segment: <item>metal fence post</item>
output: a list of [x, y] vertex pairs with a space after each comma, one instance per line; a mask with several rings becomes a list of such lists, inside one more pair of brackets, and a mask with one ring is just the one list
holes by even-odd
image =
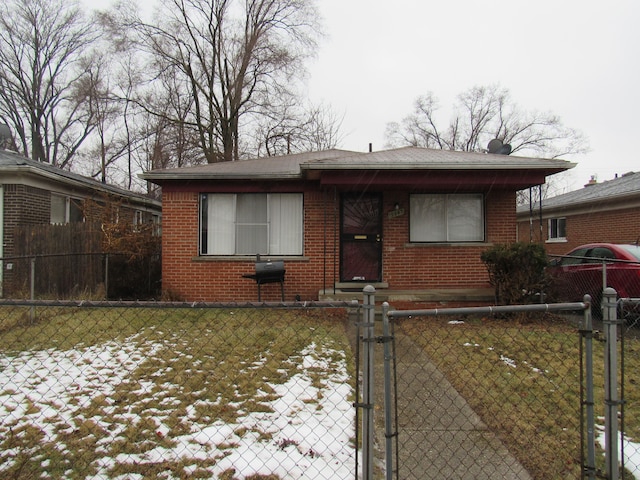
[[582, 333], [584, 339], [585, 359], [585, 366], [584, 373], [586, 381], [584, 407], [586, 411], [585, 415], [586, 431], [587, 455], [586, 462], [583, 466], [583, 478], [596, 479], [595, 446], [595, 428], [594, 397], [593, 342], [593, 328], [591, 306], [591, 295], [584, 295], [584, 303], [589, 304], [589, 308], [585, 309], [584, 314], [584, 323]]
[[[35, 300], [35, 275], [36, 261], [36, 257], [32, 257], [30, 260], [30, 297], [32, 301]], [[32, 305], [30, 309], [30, 322], [33, 323], [35, 319], [35, 306]]]
[[363, 471], [362, 480], [373, 480], [374, 434], [374, 359], [375, 337], [375, 288], [371, 285], [366, 285], [363, 290], [364, 296], [363, 309], [364, 307], [363, 338], [363, 377], [362, 400], [363, 414], [362, 418], [363, 442]]
[[109, 254], [107, 253], [105, 254], [104, 271], [104, 276], [105, 300], [109, 299], [108, 291], [109, 293]]
[[603, 290], [603, 327], [605, 335], [604, 369], [605, 395], [605, 457], [606, 479], [615, 480], [619, 479], [618, 438], [618, 410], [619, 400], [618, 395], [617, 362], [617, 343], [618, 331], [616, 291], [612, 288], [608, 287]]
[[390, 308], [388, 302], [383, 302], [383, 334], [382, 339], [384, 347], [384, 400], [385, 422], [385, 460], [386, 480], [392, 480], [395, 469], [397, 475], [397, 468], [394, 468], [393, 455], [393, 439], [395, 435], [393, 417], [393, 404], [397, 399], [392, 400], [391, 367], [391, 361], [395, 362], [395, 358], [391, 351], [391, 344], [394, 340], [391, 334], [389, 317], [388, 314]]

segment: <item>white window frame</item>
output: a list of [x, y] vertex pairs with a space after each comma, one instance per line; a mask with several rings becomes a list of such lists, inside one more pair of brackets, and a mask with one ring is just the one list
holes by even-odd
[[[72, 201], [76, 201], [81, 204], [81, 199], [73, 199], [69, 196], [57, 193], [51, 192], [50, 209], [50, 224], [66, 224], [70, 223], [72, 205]], [[62, 207], [63, 211], [62, 214], [63, 218], [54, 218], [53, 216], [54, 212], [53, 208], [54, 204], [54, 198], [62, 201], [63, 203]], [[84, 221], [84, 217], [83, 215], [81, 221]]]
[[[548, 227], [547, 238], [548, 242], [566, 242], [566, 217], [554, 217], [547, 220]], [[562, 225], [562, 228], [559, 226]]]
[[[303, 254], [303, 240], [304, 236], [303, 221], [303, 193], [206, 193], [200, 195], [199, 251], [201, 256], [235, 256], [258, 255], [299, 256]], [[246, 218], [238, 218], [239, 199], [257, 202], [254, 209], [245, 210]], [[245, 196], [255, 196], [255, 199], [241, 198]], [[260, 205], [261, 197], [267, 205]], [[260, 242], [261, 237], [264, 241]]]
[[158, 236], [160, 236], [162, 231], [161, 219], [161, 215], [157, 214], [152, 214], [153, 234], [153, 235]]
[[485, 241], [486, 220], [485, 216], [484, 195], [480, 193], [470, 193], [466, 194], [410, 194], [410, 215], [409, 240], [413, 243], [477, 243]]

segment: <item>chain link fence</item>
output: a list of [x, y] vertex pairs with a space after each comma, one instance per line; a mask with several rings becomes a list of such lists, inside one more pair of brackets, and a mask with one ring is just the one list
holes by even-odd
[[[386, 438], [379, 437], [379, 443], [395, 436], [394, 473], [385, 478], [419, 479], [456, 478], [493, 479], [640, 478], [640, 417], [639, 388], [640, 346], [637, 329], [617, 321], [600, 323], [600, 330], [593, 330], [583, 312], [570, 304], [540, 305], [390, 312], [392, 335], [396, 399], [393, 435], [380, 424], [377, 433], [386, 432]], [[607, 416], [615, 418], [614, 439], [606, 439]], [[611, 452], [614, 448], [616, 471], [607, 464]], [[618, 327], [607, 334], [601, 328], [612, 323]], [[548, 309], [547, 314], [533, 313], [534, 309]], [[375, 375], [383, 376], [380, 365]], [[589, 452], [590, 440], [595, 452]], [[589, 425], [587, 417], [596, 420]]]
[[[52, 478], [139, 479], [147, 478], [276, 479], [352, 479], [364, 471], [360, 454], [364, 440], [358, 415], [363, 413], [361, 343], [362, 307], [354, 304], [195, 304], [169, 303], [12, 301], [0, 301], [0, 477], [10, 479]], [[423, 479], [563, 479], [583, 477], [583, 406], [581, 315], [558, 314], [397, 316], [385, 334], [378, 305], [375, 324], [375, 383], [371, 405], [375, 426], [374, 478]], [[624, 335], [623, 415], [621, 445], [622, 478], [640, 478], [636, 446], [640, 438], [639, 341], [632, 327]], [[596, 395], [593, 404], [598, 420], [603, 415], [604, 347], [597, 331], [593, 333]], [[390, 431], [383, 426], [390, 405], [395, 427]], [[394, 461], [385, 457], [389, 439], [394, 442]], [[599, 472], [605, 467], [600, 445], [596, 454]], [[385, 368], [393, 370], [393, 383], [385, 385]], [[603, 425], [598, 421], [596, 435], [601, 443]]]
[[[620, 400], [615, 405], [620, 421], [619, 456], [621, 464], [620, 478], [640, 478], [640, 428], [636, 419], [640, 417], [638, 406], [640, 399], [640, 393], [637, 386], [640, 382], [638, 373], [639, 361], [639, 350], [638, 337], [640, 333], [640, 262], [617, 259], [613, 250], [607, 246], [598, 246], [582, 249], [584, 256], [574, 255], [552, 256], [548, 270], [549, 278], [549, 290], [545, 296], [548, 301], [576, 301], [585, 294], [591, 295], [594, 321], [596, 345], [602, 345], [602, 332], [608, 328], [603, 295], [607, 288], [612, 288], [617, 296], [614, 307], [616, 317], [619, 352], [618, 358], [614, 359], [614, 366], [619, 372], [620, 378], [617, 387], [620, 393]], [[601, 434], [598, 438], [601, 445], [603, 440]], [[606, 364], [600, 368], [608, 368]]]
[[129, 479], [160, 478], [275, 479], [280, 478], [353, 479], [355, 459], [353, 396], [355, 379], [351, 349], [345, 334], [346, 309], [338, 307], [312, 307], [269, 308], [234, 305], [55, 302], [4, 302], [0, 303], [0, 478], [8, 479], [59, 478]]
[[[597, 255], [613, 254], [611, 250], [604, 249], [593, 249], [588, 252], [594, 256], [552, 256], [548, 270], [549, 278], [549, 290], [546, 294], [546, 300], [555, 302], [580, 301], [586, 293], [592, 297], [594, 318], [602, 318], [602, 295], [604, 288], [609, 287], [614, 288], [618, 294], [619, 298], [640, 299], [640, 262], [618, 260], [614, 258], [602, 258]], [[640, 315], [640, 310], [636, 309], [637, 302], [620, 302], [619, 318], [624, 318], [630, 323], [636, 323]]]
[[49, 299], [71, 299], [82, 298], [103, 300], [108, 299], [138, 300], [159, 298], [161, 294], [161, 255], [135, 255], [124, 253], [66, 253], [64, 254], [43, 254], [0, 258], [0, 298]]

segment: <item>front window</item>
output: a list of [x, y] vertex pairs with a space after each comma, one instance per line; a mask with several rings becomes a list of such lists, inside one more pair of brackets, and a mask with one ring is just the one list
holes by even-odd
[[566, 240], [566, 218], [550, 218], [548, 222], [548, 239], [551, 241], [559, 241]]
[[202, 255], [301, 255], [303, 250], [303, 194], [202, 194], [200, 204], [201, 217], [200, 230], [200, 251]]
[[484, 203], [482, 194], [415, 194], [410, 196], [410, 242], [478, 242], [484, 240]]

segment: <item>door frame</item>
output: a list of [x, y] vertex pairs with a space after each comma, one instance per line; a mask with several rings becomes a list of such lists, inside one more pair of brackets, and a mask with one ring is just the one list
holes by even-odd
[[[339, 281], [342, 283], [352, 282], [373, 283], [382, 282], [383, 263], [383, 192], [342, 192], [340, 196], [339, 237]], [[359, 237], [362, 236], [360, 240], [368, 244], [377, 246], [377, 261], [378, 265], [377, 270], [376, 279], [365, 279], [343, 278], [344, 257], [345, 251], [344, 244], [349, 242], [357, 241], [356, 238], [348, 239], [347, 236]], [[344, 234], [345, 199], [354, 197], [365, 197], [377, 199], [379, 210], [377, 216], [378, 227], [376, 233], [348, 234]]]

